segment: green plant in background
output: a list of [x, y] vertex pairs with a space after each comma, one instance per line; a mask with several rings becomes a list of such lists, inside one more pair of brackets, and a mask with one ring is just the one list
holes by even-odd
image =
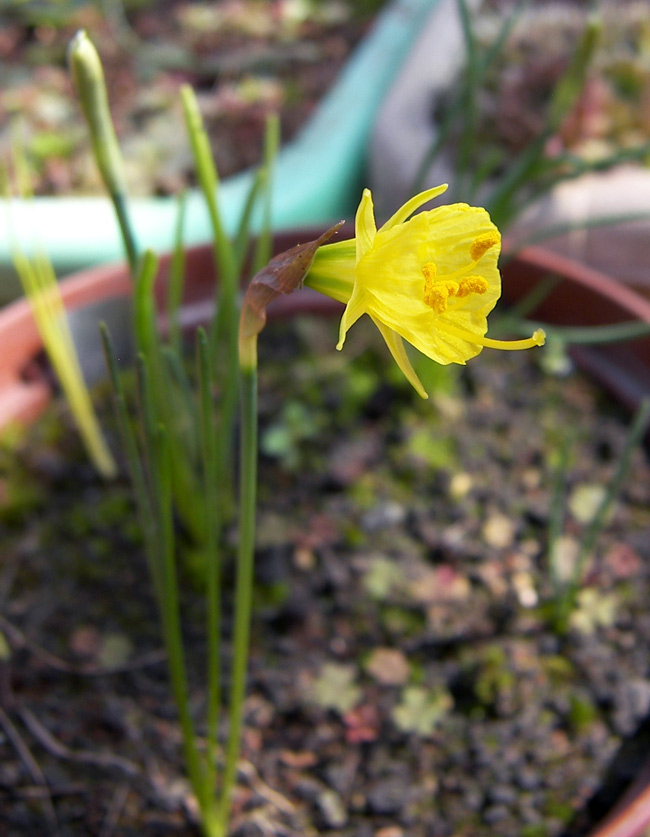
[[[605, 170], [626, 161], [647, 159], [650, 149], [648, 142], [614, 150], [592, 161], [567, 152], [552, 154], [548, 152], [549, 141], [559, 132], [583, 92], [602, 36], [602, 22], [596, 14], [588, 18], [565, 71], [543, 107], [543, 125], [523, 148], [511, 156], [497, 143], [487, 141], [481, 129], [481, 97], [485, 95], [490, 75], [503, 56], [510, 36], [527, 4], [521, 1], [505, 16], [495, 37], [487, 47], [481, 45], [467, 0], [458, 0], [466, 53], [466, 65], [457, 84], [445, 103], [436, 137], [422, 160], [413, 184], [414, 191], [420, 188], [433, 161], [453, 144], [454, 181], [452, 185], [454, 199], [475, 203], [478, 195], [496, 225], [503, 230], [531, 203], [550, 191], [557, 183], [596, 170]], [[590, 225], [615, 223], [631, 217], [605, 217], [607, 208], [603, 207], [603, 218], [591, 220]], [[552, 229], [536, 232], [536, 241], [556, 235], [566, 229]]]
[[558, 634], [566, 634], [579, 602], [582, 587], [584, 572], [598, 540], [606, 524], [614, 503], [625, 482], [630, 468], [632, 454], [646, 435], [650, 426], [650, 398], [646, 398], [642, 402], [631, 424], [624, 447], [611, 480], [589, 499], [589, 508], [584, 515], [586, 525], [579, 540], [576, 554], [571, 556], [568, 569], [563, 568], [560, 553], [565, 515], [570, 504], [566, 497], [566, 486], [569, 469], [569, 457], [572, 440], [566, 436], [560, 446], [556, 468], [548, 526], [548, 557], [552, 599], [545, 606], [551, 625]]
[[[486, 348], [517, 350], [544, 345], [545, 334], [539, 327], [526, 339], [506, 341], [487, 336], [487, 319], [500, 295], [500, 232], [484, 208], [454, 204], [418, 212], [425, 204], [445, 192], [446, 186], [430, 189], [408, 200], [380, 229], [376, 227], [371, 192], [364, 189], [357, 212], [354, 240], [329, 243], [340, 225], [335, 225], [318, 238], [270, 259], [270, 174], [278, 139], [275, 121], [268, 128], [264, 165], [254, 183], [239, 228], [231, 240], [224, 231], [218, 204], [218, 176], [193, 92], [182, 89], [183, 109], [197, 172], [210, 214], [220, 284], [212, 321], [196, 335], [196, 383], [183, 359], [178, 312], [182, 291], [182, 200], [179, 207], [174, 276], [168, 294], [169, 336], [159, 329], [154, 293], [158, 262], [153, 252], [140, 253], [131, 229], [121, 173], [121, 157], [112, 125], [99, 57], [85, 33], [79, 33], [70, 46], [70, 63], [100, 170], [116, 212], [134, 282], [133, 330], [137, 352], [137, 406], [134, 416], [106, 328], [102, 330], [122, 439], [133, 482], [168, 662], [170, 682], [180, 721], [187, 772], [198, 803], [202, 828], [208, 837], [227, 835], [242, 730], [253, 594], [258, 435], [257, 416], [258, 338], [266, 322], [266, 308], [274, 298], [297, 290], [303, 283], [345, 304], [337, 348], [342, 349], [351, 326], [366, 312], [373, 320], [403, 375], [422, 398], [428, 397], [404, 341], [436, 364], [464, 364]], [[179, 598], [178, 565], [180, 550], [177, 516], [204, 556], [207, 635], [205, 745], [199, 743], [197, 722], [191, 710]], [[222, 580], [224, 525], [235, 508], [238, 526], [226, 739], [219, 732], [223, 699]], [[415, 687], [405, 691], [396, 722], [404, 729], [430, 734], [449, 708], [447, 696]], [[239, 294], [254, 212], [261, 207], [264, 228], [253, 250], [253, 277], [240, 304]], [[632, 434], [632, 446], [647, 425], [650, 410], [644, 409]], [[233, 461], [236, 420], [240, 421], [238, 468]], [[574, 76], [582, 71], [588, 44], [582, 50]], [[611, 492], [612, 497], [625, 473], [623, 462]], [[570, 84], [556, 108], [574, 94]], [[575, 607], [574, 590], [565, 607]]]
[[[218, 178], [192, 89], [182, 89], [183, 107], [199, 180], [203, 189], [213, 226], [215, 258], [221, 281], [212, 324], [197, 334], [197, 385], [194, 391], [182, 355], [178, 311], [182, 293], [182, 202], [179, 214], [176, 248], [168, 299], [169, 340], [159, 330], [153, 289], [157, 272], [157, 258], [150, 251], [140, 255], [131, 229], [121, 173], [123, 163], [111, 121], [101, 62], [88, 36], [81, 31], [70, 45], [70, 64], [102, 177], [114, 204], [134, 282], [133, 327], [137, 356], [139, 410], [133, 422], [108, 330], [102, 330], [121, 434], [135, 490], [153, 586], [159, 610], [171, 684], [180, 719], [187, 771], [199, 805], [202, 827], [207, 835], [226, 834], [239, 750], [246, 671], [251, 603], [254, 527], [256, 442], [256, 410], [247, 376], [243, 375], [240, 527], [234, 621], [234, 637], [228, 735], [222, 760], [218, 729], [222, 701], [221, 578], [223, 528], [234, 498], [232, 456], [239, 381], [237, 354], [238, 292], [251, 237], [250, 226], [254, 210], [262, 203], [263, 230], [255, 243], [253, 265], [267, 261], [270, 247], [270, 171], [278, 140], [277, 120], [268, 123], [264, 168], [254, 181], [239, 229], [232, 243], [224, 233], [217, 202]], [[190, 707], [178, 590], [178, 540], [174, 517], [178, 513], [203, 555], [203, 574], [206, 592], [207, 678], [206, 746], [201, 752]]]
[[110, 112], [104, 74], [99, 55], [85, 32], [81, 29], [70, 43], [69, 54], [70, 71], [89, 130], [94, 157], [101, 176], [115, 209], [130, 269], [135, 271], [137, 258], [137, 246], [128, 217], [126, 202], [126, 188], [123, 163]]
[[[116, 475], [115, 462], [103, 436], [83, 374], [74, 342], [69, 327], [56, 276], [47, 255], [39, 252], [31, 259], [24, 255], [16, 237], [12, 235], [10, 204], [8, 218], [9, 234], [12, 238], [13, 261], [49, 359], [56, 374], [89, 456], [97, 470], [103, 477], [109, 479]], [[18, 194], [23, 198], [31, 197], [29, 168], [19, 142], [14, 144], [13, 163]], [[7, 173], [4, 194], [9, 195], [9, 178]]]
[[[588, 80], [603, 33], [602, 19], [596, 14], [588, 16], [565, 72], [553, 88], [542, 112], [543, 124], [526, 145], [510, 158], [507, 151], [496, 142], [487, 142], [481, 124], [480, 102], [495, 67], [504, 57], [509, 38], [527, 4], [522, 0], [503, 19], [496, 35], [488, 46], [481, 45], [467, 0], [458, 0], [466, 53], [466, 66], [445, 104], [435, 140], [425, 154], [413, 183], [413, 191], [421, 188], [431, 164], [451, 146], [455, 149], [453, 160], [454, 178], [450, 188], [454, 199], [483, 205], [494, 224], [503, 231], [531, 204], [549, 192], [558, 184], [589, 172], [606, 170], [624, 162], [648, 160], [650, 142], [617, 148], [593, 160], [582, 158], [568, 152], [549, 154], [549, 145], [574, 110]], [[599, 345], [642, 337], [650, 334], [650, 326], [647, 322], [631, 321], [603, 326], [573, 327], [544, 326], [548, 339], [545, 353], [549, 371], [562, 365], [569, 345]], [[541, 325], [526, 318], [553, 288], [558, 278], [549, 275], [547, 283], [541, 282], [495, 325], [495, 330], [525, 335]], [[539, 242], [573, 230], [647, 219], [644, 213], [608, 214], [606, 206], [601, 215], [582, 222], [539, 229], [527, 236], [527, 243]]]

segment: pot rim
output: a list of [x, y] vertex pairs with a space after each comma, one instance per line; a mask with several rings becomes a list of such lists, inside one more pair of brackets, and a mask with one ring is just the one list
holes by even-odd
[[[0, 430], [13, 421], [30, 423], [44, 410], [52, 394], [51, 387], [34, 363], [44, 347], [35, 324], [28, 301], [22, 298], [0, 310], [0, 393]], [[531, 246], [511, 253], [508, 240], [504, 242], [504, 255], [509, 259], [504, 266], [503, 299], [512, 302], [515, 268], [519, 274], [524, 270], [558, 274], [570, 284], [579, 297], [581, 293], [607, 301], [605, 322], [611, 322], [612, 311], [650, 323], [650, 301], [633, 289], [594, 269], [540, 246]], [[130, 296], [132, 286], [126, 263], [116, 262], [106, 265], [92, 266], [62, 279], [59, 285], [62, 299], [68, 311], [76, 311], [103, 301]], [[307, 313], [332, 315], [340, 311], [342, 306], [308, 289], [302, 289], [299, 294], [279, 298], [269, 310], [269, 318]], [[187, 248], [188, 264], [203, 263], [203, 293], [187, 306], [184, 324], [192, 328], [205, 316], [205, 302], [212, 296], [207, 290], [215, 285], [212, 276], [205, 278], [205, 263], [212, 265], [212, 246], [203, 244]], [[310, 240], [320, 233], [320, 229], [306, 228], [276, 233], [275, 239], [278, 251], [299, 242]], [[593, 359], [601, 352], [581, 349], [575, 352], [578, 364], [597, 377], [602, 363]], [[164, 288], [172, 254], [160, 255], [158, 289]], [[639, 400], [638, 385], [633, 393], [619, 391], [614, 394], [628, 405]], [[611, 389], [619, 374], [615, 369], [601, 384]], [[197, 281], [195, 272], [188, 269], [188, 286]], [[648, 379], [650, 383], [650, 360], [646, 363]], [[351, 224], [342, 234], [351, 234]]]

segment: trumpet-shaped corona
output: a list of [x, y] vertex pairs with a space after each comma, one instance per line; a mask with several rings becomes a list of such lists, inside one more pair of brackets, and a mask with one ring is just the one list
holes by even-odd
[[424, 354], [441, 364], [464, 363], [487, 347], [512, 350], [542, 345], [546, 335], [538, 329], [529, 340], [501, 341], [487, 338], [487, 317], [501, 295], [501, 279], [497, 264], [501, 242], [499, 232], [484, 209], [457, 203], [414, 214], [421, 206], [444, 192], [448, 188], [444, 185], [418, 194], [401, 207], [380, 229], [376, 228], [371, 192], [365, 189], [356, 215], [355, 239], [325, 245], [319, 249], [305, 280], [306, 284], [346, 304], [341, 321], [337, 348], [342, 349], [349, 328], [366, 312], [378, 327], [400, 369], [422, 397], [427, 395], [408, 358], [403, 341], [407, 341]]

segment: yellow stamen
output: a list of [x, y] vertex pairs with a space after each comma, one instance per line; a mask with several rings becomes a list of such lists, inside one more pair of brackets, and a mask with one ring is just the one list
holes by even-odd
[[483, 294], [487, 291], [489, 286], [487, 281], [484, 277], [477, 275], [466, 276], [457, 282], [450, 278], [444, 279], [437, 279], [437, 266], [432, 262], [427, 262], [422, 267], [422, 272], [425, 280], [423, 301], [438, 314], [444, 313], [447, 309], [449, 297], [463, 298], [473, 293]]
[[435, 281], [437, 274], [437, 265], [433, 262], [426, 262], [422, 267], [422, 272], [424, 276], [427, 283]]
[[499, 243], [500, 239], [499, 233], [495, 231], [491, 231], [479, 235], [473, 242], [470, 247], [470, 255], [473, 261], [478, 261], [486, 252]]
[[425, 280], [424, 293], [424, 302], [435, 311], [439, 312], [446, 311], [448, 292], [436, 285], [437, 268], [434, 262], [427, 262], [422, 267], [422, 271]]
[[481, 336], [446, 322], [437, 322], [435, 327], [453, 336], [473, 344], [489, 348], [504, 350], [520, 350], [545, 345], [546, 336], [543, 329], [537, 329], [530, 338], [509, 341], [497, 340]]
[[425, 286], [424, 302], [438, 314], [443, 313], [447, 310], [447, 302], [449, 295], [449, 289], [443, 284]]
[[482, 294], [486, 292], [489, 286], [487, 281], [484, 277], [477, 275], [471, 275], [460, 280], [459, 288], [456, 295], [459, 297], [465, 297], [473, 293]]

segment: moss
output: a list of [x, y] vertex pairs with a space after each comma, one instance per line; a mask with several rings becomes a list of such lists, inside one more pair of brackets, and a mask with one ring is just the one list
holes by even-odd
[[499, 704], [505, 697], [509, 698], [516, 687], [517, 679], [511, 668], [511, 662], [505, 649], [496, 644], [489, 644], [477, 652], [467, 650], [464, 663], [465, 673], [480, 710], [490, 712], [496, 711]]
[[580, 735], [591, 727], [594, 721], [597, 720], [600, 714], [594, 702], [585, 694], [572, 693], [569, 699], [569, 710], [567, 720], [570, 728], [574, 735]]
[[542, 823], [536, 823], [534, 824], [529, 824], [522, 827], [521, 837], [548, 837], [549, 833], [550, 833], [548, 827]]
[[426, 625], [425, 615], [421, 612], [416, 610], [393, 605], [382, 607], [380, 617], [382, 626], [388, 634], [398, 637], [403, 638], [411, 636], [420, 636], [424, 633]]
[[553, 687], [563, 687], [574, 675], [574, 669], [570, 660], [564, 656], [557, 654], [555, 655], [549, 655], [541, 658], [541, 662], [547, 677]]
[[575, 810], [571, 804], [560, 799], [549, 799], [545, 806], [545, 814], [549, 817], [558, 820], [564, 824], [568, 824], [573, 818], [575, 814]]

